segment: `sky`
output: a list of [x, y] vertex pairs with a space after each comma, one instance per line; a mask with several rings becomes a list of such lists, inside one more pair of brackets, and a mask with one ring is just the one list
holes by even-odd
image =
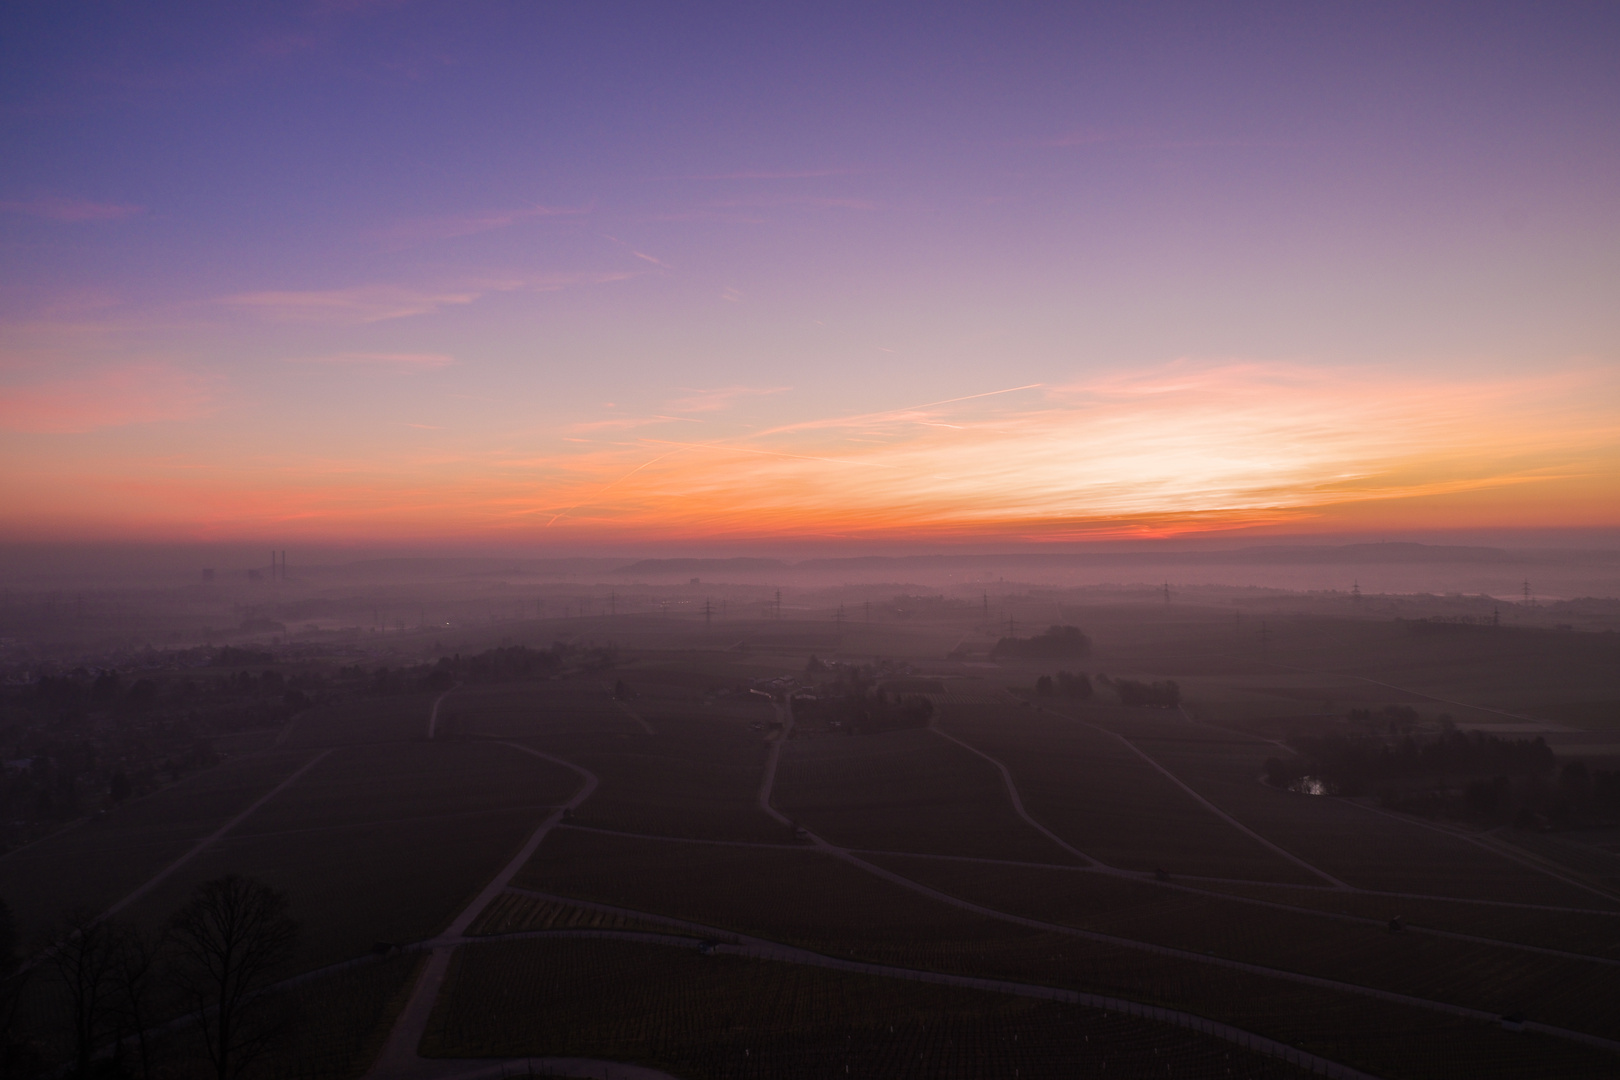
[[1612, 4], [721, 4], [346, 3], [106, 5], [7, 4], [0, 21], [0, 541], [517, 545], [545, 553], [826, 545], [1055, 544], [1138, 538], [1620, 528], [1620, 8]]

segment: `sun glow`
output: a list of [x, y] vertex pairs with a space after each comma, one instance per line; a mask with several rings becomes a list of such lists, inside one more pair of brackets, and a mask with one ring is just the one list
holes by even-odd
[[1055, 540], [1114, 535], [1155, 535], [1257, 527], [1300, 527], [1373, 506], [1397, 523], [1405, 505], [1461, 496], [1495, 507], [1496, 524], [1515, 524], [1516, 505], [1534, 492], [1542, 514], [1552, 493], [1577, 484], [1586, 494], [1565, 508], [1563, 524], [1607, 524], [1573, 519], [1593, 505], [1591, 486], [1611, 486], [1617, 436], [1614, 380], [1600, 369], [1581, 367], [1535, 378], [1441, 380], [1374, 371], [1271, 364], [1180, 362], [1149, 371], [998, 392], [885, 411], [758, 426], [787, 392], [727, 394], [724, 424], [661, 414], [612, 426], [581, 420], [548, 449], [464, 448], [406, 460], [303, 460], [263, 469], [251, 461], [148, 472], [138, 489], [117, 478], [77, 477], [74, 487], [32, 491], [37, 518], [92, 522], [98, 510], [153, 531], [225, 536], [269, 528], [326, 537], [524, 535], [550, 543], [801, 536], [937, 539], [991, 537]]

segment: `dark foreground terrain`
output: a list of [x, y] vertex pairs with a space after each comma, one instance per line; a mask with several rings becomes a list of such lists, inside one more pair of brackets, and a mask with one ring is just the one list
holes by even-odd
[[[59, 978], [64, 912], [109, 912], [132, 933], [154, 934], [202, 883], [236, 872], [283, 892], [300, 930], [258, 1006], [280, 1018], [244, 1075], [304, 1077], [548, 1075], [722, 1077], [1612, 1077], [1620, 1074], [1620, 862], [1611, 787], [1620, 728], [1620, 641], [1615, 635], [1408, 622], [1366, 613], [1253, 612], [1169, 602], [1057, 607], [1048, 620], [1081, 626], [1091, 644], [1007, 645], [968, 608], [867, 622], [834, 610], [750, 622], [632, 616], [501, 624], [499, 641], [441, 635], [444, 664], [417, 663], [392, 679], [277, 657], [152, 676], [158, 712], [172, 682], [277, 678], [273, 722], [212, 739], [208, 752], [95, 806], [0, 858], [0, 894], [14, 913], [22, 965], [7, 997], [12, 1075], [72, 1075], [81, 1049], [96, 1076], [216, 1076], [181, 1002], [156, 979], [140, 1026], [113, 999], [87, 1012]], [[115, 702], [39, 722], [28, 687], [11, 688], [9, 722], [117, 726]]]

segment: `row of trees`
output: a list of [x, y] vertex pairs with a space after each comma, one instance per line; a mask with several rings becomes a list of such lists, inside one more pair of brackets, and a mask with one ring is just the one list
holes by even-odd
[[1132, 707], [1177, 708], [1181, 700], [1181, 689], [1175, 680], [1148, 682], [1126, 679], [1112, 679], [1100, 673], [1096, 680], [1114, 692], [1122, 705]]
[[881, 672], [878, 668], [843, 663], [827, 664], [813, 656], [806, 672], [829, 676], [815, 686], [809, 695], [793, 697], [795, 719], [808, 727], [818, 724], [840, 728], [848, 734], [872, 734], [884, 731], [927, 726], [935, 712], [932, 700], [921, 694], [891, 694], [877, 683]]
[[1462, 806], [1469, 817], [1495, 824], [1513, 823], [1521, 827], [1551, 826], [1557, 828], [1586, 824], [1613, 823], [1620, 815], [1620, 771], [1590, 770], [1585, 762], [1577, 759], [1566, 763], [1558, 772], [1556, 779], [1541, 775], [1515, 778], [1504, 775], [1467, 782], [1462, 793]]
[[1088, 700], [1094, 695], [1091, 681], [1085, 673], [1072, 673], [1062, 669], [1053, 676], [1040, 676], [1036, 682], [1035, 689], [1037, 697], [1046, 698], [1059, 697], [1080, 700]]
[[1485, 733], [1449, 730], [1430, 740], [1409, 735], [1392, 742], [1375, 736], [1334, 734], [1298, 736], [1288, 741], [1296, 756], [1290, 760], [1272, 759], [1267, 763], [1267, 780], [1277, 786], [1287, 786], [1299, 777], [1314, 776], [1342, 794], [1357, 795], [1372, 791], [1380, 785], [1396, 780], [1450, 776], [1546, 776], [1554, 770], [1554, 754], [1544, 739], [1506, 739]]
[[[56, 1000], [65, 1028], [72, 1077], [150, 1078], [158, 1074], [158, 1041], [189, 1029], [198, 1039], [212, 1075], [222, 1080], [238, 1077], [282, 1034], [286, 1018], [278, 1013], [266, 991], [291, 957], [298, 933], [284, 894], [255, 879], [230, 875], [199, 885], [185, 905], [154, 935], [124, 921], [81, 911], [67, 913], [30, 963], [18, 963], [14, 932], [0, 945], [5, 951], [4, 1045], [0, 1047], [0, 1077], [32, 1077], [48, 1071], [61, 1076], [62, 1066], [47, 1069], [64, 1048], [47, 1044], [37, 1018], [23, 1031], [22, 1015], [37, 1012], [41, 998]], [[8, 935], [11, 920], [7, 911], [0, 939]]]
[[1077, 659], [1089, 655], [1091, 648], [1090, 638], [1078, 628], [1070, 625], [1053, 625], [1041, 634], [1028, 638], [1021, 638], [1010, 636], [1000, 638], [990, 654], [994, 658]]

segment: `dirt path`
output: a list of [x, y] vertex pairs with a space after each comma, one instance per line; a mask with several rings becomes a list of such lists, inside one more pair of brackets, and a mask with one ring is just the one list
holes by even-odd
[[[455, 948], [465, 940], [466, 931], [481, 912], [504, 891], [566, 812], [574, 809], [593, 794], [600, 780], [593, 773], [575, 764], [517, 743], [504, 743], [511, 748], [567, 768], [582, 777], [582, 786], [569, 801], [545, 818], [510, 861], [491, 880], [481, 892], [455, 917], [432, 949], [432, 953], [408, 1001], [394, 1025], [376, 1063], [366, 1074], [367, 1078], [425, 1080], [474, 1075], [471, 1063], [422, 1058], [417, 1052], [450, 965]], [[589, 1076], [605, 1074], [587, 1072], [564, 1074]], [[641, 1076], [655, 1077], [664, 1075], [648, 1071]], [[624, 1072], [611, 1075], [630, 1077], [637, 1074]]]
[[295, 772], [236, 816], [197, 843], [188, 851], [133, 891], [102, 912], [97, 921], [110, 918], [148, 894], [187, 863], [216, 843], [269, 801], [289, 787], [333, 752], [333, 748], [319, 752]]
[[635, 711], [631, 709], [621, 701], [615, 699], [615, 705], [624, 713], [639, 724], [646, 734], [653, 735], [655, 731], [645, 718]]
[[1041, 707], [1040, 711], [1050, 716], [1072, 722], [1117, 741], [1214, 815], [1281, 857], [1332, 885], [1335, 889], [1352, 890], [1354, 887], [1318, 868], [1266, 838], [1212, 803], [1124, 736], [1070, 716]]
[[1004, 764], [960, 739], [946, 733], [931, 723], [929, 727], [930, 732], [971, 752], [996, 767], [1001, 775], [1009, 798], [1015, 812], [1028, 824], [1064, 850], [1082, 860], [1083, 864], [1101, 866], [1100, 861], [1078, 850], [1034, 819], [1027, 811], [1010, 773]]
[[[1163, 956], [1392, 1002], [1396, 1004], [1496, 1023], [1499, 1018], [1495, 1013], [1350, 983], [1135, 940], [1021, 916], [980, 905], [943, 892], [864, 860], [853, 850], [837, 846], [801, 826], [798, 832], [811, 843], [812, 849], [843, 860], [875, 876], [939, 902], [992, 919], [1024, 926], [1032, 929]], [[770, 806], [769, 799], [781, 743], [793, 726], [790, 703], [787, 721], [770, 757], [760, 795], [760, 808], [785, 824], [794, 824]], [[1620, 1042], [1577, 1031], [1526, 1022], [1525, 1028], [1613, 1051], [1620, 1051]], [[1309, 869], [1347, 891], [1358, 891], [1318, 871]]]
[[1549, 865], [1529, 853], [1520, 853], [1503, 849], [1496, 842], [1437, 824], [1413, 820], [1406, 816], [1351, 799], [1344, 801], [1365, 811], [1400, 821], [1406, 824], [1435, 831], [1483, 849], [1497, 856], [1581, 890], [1614, 901], [1620, 901], [1620, 895], [1593, 883], [1569, 876], [1564, 868]]
[[444, 700], [459, 687], [454, 686], [450, 689], [445, 691], [436, 698], [431, 709], [428, 723], [427, 738], [432, 741], [436, 736], [436, 729], [440, 708]]
[[[809, 950], [700, 924], [653, 916], [652, 920], [702, 934], [714, 954], [804, 965], [858, 974], [1068, 1003], [1149, 1019], [1206, 1034], [1254, 1051], [1299, 1065], [1318, 1075], [1347, 1080], [1377, 1080], [1373, 1076], [1263, 1036], [1190, 1013], [1156, 1007], [1125, 999], [1038, 984], [928, 971], [828, 956]], [[495, 941], [517, 938], [577, 938], [628, 940], [695, 949], [704, 943], [696, 938], [668, 936], [646, 931], [594, 929], [562, 929], [493, 936], [474, 940]], [[549, 894], [522, 890], [529, 895], [605, 912], [647, 919], [646, 913]]]

